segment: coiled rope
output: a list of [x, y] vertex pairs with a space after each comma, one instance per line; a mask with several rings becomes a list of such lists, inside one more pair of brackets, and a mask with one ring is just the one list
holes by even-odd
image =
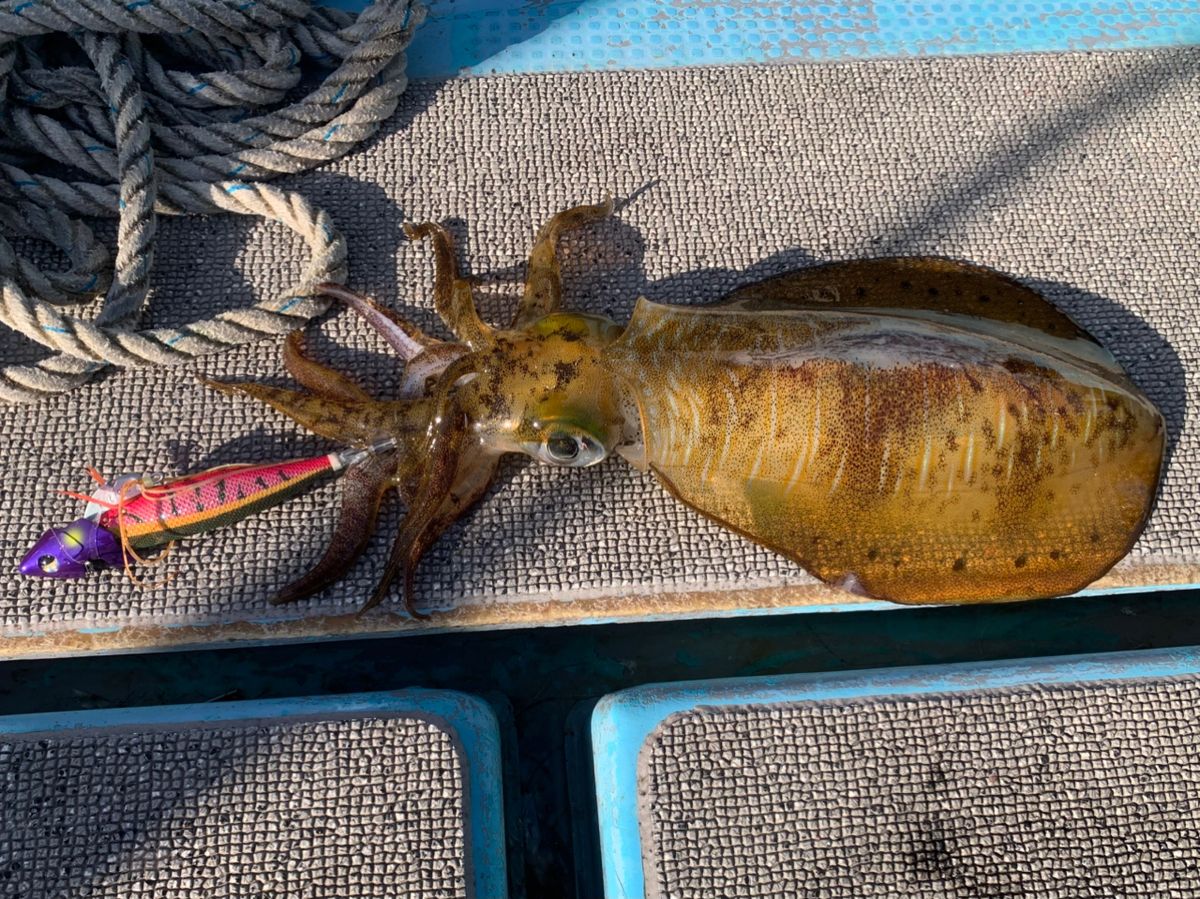
[[[0, 401], [30, 402], [75, 389], [105, 366], [140, 367], [174, 364], [291, 330], [324, 311], [328, 301], [307, 295], [319, 281], [345, 282], [347, 248], [328, 215], [296, 194], [263, 183], [281, 174], [301, 172], [341, 156], [373, 133], [395, 109], [406, 84], [404, 50], [425, 12], [411, 0], [378, 0], [357, 17], [297, 0], [0, 0], [0, 322], [55, 352], [34, 364], [0, 366]], [[157, 216], [220, 213], [262, 216], [283, 223], [304, 238], [312, 254], [299, 282], [283, 296], [176, 328], [138, 329], [153, 265]], [[43, 271], [8, 238], [48, 241], [68, 259], [67, 271]], [[80, 217], [118, 218], [114, 259]], [[319, 85], [296, 100], [304, 63], [331, 69]], [[63, 310], [102, 298], [99, 313], [88, 320]]]

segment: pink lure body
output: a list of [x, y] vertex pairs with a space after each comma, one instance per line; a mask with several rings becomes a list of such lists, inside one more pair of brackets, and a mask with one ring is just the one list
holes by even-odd
[[98, 519], [101, 526], [121, 535], [126, 544], [135, 548], [151, 547], [234, 523], [256, 512], [285, 501], [316, 482], [335, 475], [345, 468], [344, 454], [332, 453], [316, 457], [280, 463], [227, 465], [158, 484], [148, 484], [136, 478], [106, 491], [115, 495]]

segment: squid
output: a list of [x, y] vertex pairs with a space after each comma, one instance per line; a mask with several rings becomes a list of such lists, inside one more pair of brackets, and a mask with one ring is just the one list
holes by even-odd
[[298, 332], [286, 342], [283, 362], [302, 389], [215, 381], [213, 387], [259, 399], [318, 435], [364, 447], [389, 439], [396, 445], [348, 475], [341, 515], [328, 551], [308, 573], [273, 599], [289, 603], [337, 581], [368, 543], [384, 493], [395, 490], [408, 506], [381, 578], [363, 610], [383, 602], [396, 581], [413, 615], [413, 574], [424, 550], [486, 493], [503, 453], [522, 453], [552, 467], [586, 468], [618, 455], [701, 515], [798, 563], [820, 581], [854, 594], [900, 603], [983, 603], [1055, 597], [1079, 591], [1103, 575], [1130, 550], [1148, 519], [1158, 488], [1166, 441], [1163, 416], [1105, 348], [1047, 299], [1008, 276], [965, 262], [933, 257], [876, 258], [816, 265], [743, 286], [710, 305], [675, 306], [639, 299], [627, 324], [565, 309], [557, 245], [563, 232], [603, 220], [614, 211], [612, 201], [560, 211], [540, 230], [530, 257], [524, 291], [508, 327], [488, 325], [476, 311], [471, 282], [459, 274], [452, 238], [439, 224], [406, 225], [409, 238], [431, 240], [435, 258], [434, 307], [454, 339], [439, 341], [365, 296], [332, 284], [319, 289], [346, 302], [378, 330], [405, 363], [404, 380], [395, 395], [377, 400], [353, 379], [307, 356]]

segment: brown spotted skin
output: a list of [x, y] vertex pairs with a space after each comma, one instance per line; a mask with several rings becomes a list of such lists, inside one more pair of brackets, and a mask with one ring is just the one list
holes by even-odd
[[607, 319], [571, 313], [553, 313], [535, 320], [523, 330], [499, 332], [490, 348], [479, 353], [478, 377], [458, 388], [458, 398], [472, 424], [476, 440], [496, 452], [525, 452], [543, 443], [548, 433], [559, 429], [584, 430], [609, 449], [617, 444], [624, 429], [611, 374], [601, 352], [622, 330]]
[[[904, 603], [985, 602], [1046, 597], [1076, 592], [1102, 575], [1129, 550], [1145, 521], [1156, 493], [1165, 431], [1160, 414], [1089, 337], [1037, 295], [992, 272], [945, 261], [908, 259], [850, 263], [787, 276], [738, 292], [726, 305], [695, 309], [640, 303], [625, 335], [609, 353], [642, 411], [646, 462], [675, 496], [707, 516], [797, 561], [821, 580], [863, 595]], [[996, 318], [963, 314], [981, 295]], [[950, 297], [951, 306], [931, 311], [925, 306], [934, 294]]]

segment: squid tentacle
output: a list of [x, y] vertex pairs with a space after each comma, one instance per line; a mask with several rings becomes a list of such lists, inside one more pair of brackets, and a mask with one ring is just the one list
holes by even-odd
[[377, 303], [364, 295], [337, 284], [325, 282], [317, 285], [315, 289], [317, 293], [330, 296], [343, 302], [357, 313], [408, 363], [430, 348], [439, 345], [442, 341], [424, 334], [419, 327], [403, 318], [392, 310]]
[[613, 213], [615, 204], [609, 194], [602, 203], [578, 205], [555, 214], [540, 230], [528, 261], [524, 294], [512, 327], [522, 328], [538, 318], [555, 311], [561, 306], [562, 284], [557, 244], [563, 233], [605, 219]]
[[298, 383], [324, 398], [348, 402], [368, 402], [372, 398], [363, 387], [350, 377], [306, 355], [302, 331], [296, 330], [289, 334], [284, 344], [283, 361], [286, 369]]
[[405, 224], [404, 229], [410, 240], [432, 238], [435, 252], [435, 309], [453, 334], [472, 349], [479, 349], [491, 345], [494, 341], [494, 334], [491, 328], [480, 319], [475, 306], [471, 282], [458, 274], [452, 238], [447, 230], [439, 224], [427, 222], [419, 224]]
[[439, 377], [450, 365], [470, 352], [470, 348], [463, 344], [447, 342], [431, 347], [407, 365], [397, 395], [402, 399], [416, 399], [426, 395], [431, 380]]
[[[466, 511], [485, 495], [499, 465], [500, 455], [488, 453], [464, 459], [449, 490], [434, 516], [415, 541], [409, 551], [411, 563], [406, 569], [406, 608], [412, 611], [412, 577], [415, 573], [416, 566], [427, 551]], [[417, 617], [428, 617], [414, 612]]]
[[[403, 378], [397, 394], [402, 399], [416, 399], [425, 395], [429, 381], [440, 375], [450, 364], [470, 351], [470, 347], [460, 343], [443, 341], [426, 335], [414, 324], [363, 295], [336, 284], [317, 284], [317, 291], [340, 300], [361, 315], [399, 355], [405, 363]], [[311, 382], [301, 376], [307, 372], [289, 361], [290, 356], [301, 355], [290, 337], [285, 349], [285, 366], [302, 385], [329, 396], [328, 382], [338, 377], [339, 373], [306, 359], [309, 369], [318, 369], [319, 378]], [[369, 398], [364, 391], [360, 397], [344, 391], [334, 398], [354, 400]], [[351, 381], [350, 392], [358, 387]], [[339, 381], [337, 386], [345, 386]]]
[[386, 435], [400, 435], [411, 431], [412, 427], [409, 423], [412, 401], [348, 401], [313, 395], [306, 392], [253, 383], [236, 383], [211, 380], [201, 378], [201, 382], [228, 395], [243, 394], [265, 403], [314, 433], [334, 440], [366, 446]]
[[458, 360], [447, 368], [440, 380], [421, 458], [423, 462], [420, 480], [394, 543], [382, 577], [373, 594], [359, 610], [359, 616], [383, 601], [397, 573], [403, 576], [403, 600], [407, 612], [414, 618], [428, 617], [413, 608], [413, 579], [417, 562], [428, 543], [425, 535], [437, 522], [440, 509], [451, 494], [466, 443], [467, 429], [466, 415], [456, 400], [454, 390], [461, 378], [473, 375], [479, 362], [478, 356], [471, 355]]
[[414, 618], [425, 619], [428, 615], [416, 611], [413, 604], [414, 591], [413, 586], [416, 565], [427, 544], [425, 534], [437, 520], [437, 514], [452, 489], [466, 432], [465, 419], [460, 411], [447, 409], [430, 440], [428, 461], [417, 491], [394, 543], [382, 577], [372, 595], [359, 610], [359, 616], [382, 602], [397, 574], [403, 578], [403, 599], [406, 611]]
[[383, 496], [391, 486], [391, 476], [396, 466], [396, 453], [383, 453], [371, 457], [347, 471], [343, 478], [343, 494], [339, 519], [326, 552], [312, 569], [280, 590], [270, 601], [275, 605], [293, 602], [315, 594], [344, 576], [348, 568], [364, 551], [375, 528]]

